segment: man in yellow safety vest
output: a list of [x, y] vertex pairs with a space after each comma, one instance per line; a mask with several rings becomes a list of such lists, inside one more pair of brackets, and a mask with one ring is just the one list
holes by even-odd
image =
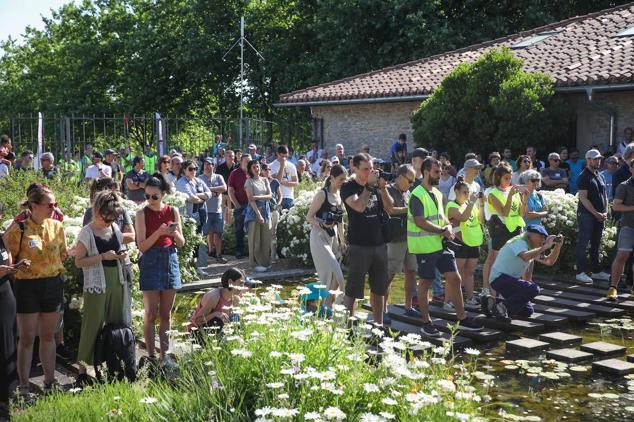
[[437, 268], [444, 277], [446, 282], [446, 290], [455, 300], [454, 306], [460, 329], [467, 330], [479, 330], [483, 328], [466, 317], [461, 289], [461, 279], [457, 270], [454, 253], [445, 246], [445, 242], [453, 240], [454, 236], [451, 226], [443, 211], [442, 193], [436, 188], [439, 182], [441, 173], [441, 163], [433, 157], [427, 157], [422, 165], [422, 183], [413, 190], [410, 199], [407, 224], [407, 240], [409, 252], [416, 255], [420, 280], [418, 287], [419, 304], [423, 323], [421, 330], [423, 334], [432, 337], [438, 337], [440, 333], [431, 321], [429, 313], [428, 296], [428, 290], [431, 285]]

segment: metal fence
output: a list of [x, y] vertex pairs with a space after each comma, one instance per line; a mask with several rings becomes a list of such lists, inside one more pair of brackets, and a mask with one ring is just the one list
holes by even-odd
[[[108, 148], [128, 148], [134, 152], [140, 152], [148, 145], [152, 151], [158, 152], [162, 143], [164, 152], [174, 149], [189, 153], [201, 153], [210, 148], [216, 135], [222, 135], [225, 141], [232, 140], [232, 147], [245, 149], [250, 142], [262, 146], [272, 142], [274, 135], [278, 129], [274, 122], [256, 118], [243, 118], [243, 139], [239, 141], [239, 120], [226, 118], [213, 118], [203, 119], [194, 117], [165, 115], [103, 114], [73, 114], [67, 115], [51, 114], [42, 116], [43, 150], [51, 152], [61, 159], [65, 159], [81, 154], [87, 144], [93, 145], [98, 151]], [[0, 117], [0, 132], [11, 135], [15, 152], [20, 153], [26, 150], [37, 151], [38, 143], [38, 114]]]

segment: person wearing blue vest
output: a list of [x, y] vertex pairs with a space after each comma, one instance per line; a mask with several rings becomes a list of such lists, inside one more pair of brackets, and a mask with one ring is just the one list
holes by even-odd
[[418, 286], [418, 297], [423, 323], [420, 332], [430, 337], [438, 337], [440, 333], [431, 321], [429, 313], [428, 298], [428, 292], [437, 268], [444, 277], [446, 282], [445, 289], [452, 299], [458, 321], [459, 329], [466, 330], [479, 330], [483, 328], [466, 316], [461, 288], [461, 278], [457, 270], [454, 252], [447, 247], [447, 242], [454, 241], [454, 235], [451, 224], [444, 214], [443, 207], [442, 195], [436, 187], [440, 181], [441, 165], [439, 161], [432, 157], [427, 157], [423, 163], [422, 168], [423, 182], [411, 192], [407, 221], [407, 240], [409, 252], [416, 255], [418, 266], [418, 274], [421, 280]]

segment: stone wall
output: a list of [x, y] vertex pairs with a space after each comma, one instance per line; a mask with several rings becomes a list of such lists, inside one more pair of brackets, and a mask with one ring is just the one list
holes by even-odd
[[404, 132], [407, 136], [409, 149], [411, 151], [413, 143], [412, 130], [410, 119], [411, 113], [419, 106], [420, 102], [399, 102], [395, 103], [366, 104], [311, 107], [311, 111], [314, 117], [323, 119], [324, 147], [328, 149], [330, 153], [334, 153], [334, 148], [337, 143], [343, 144], [347, 155], [351, 155], [361, 150], [363, 144], [369, 145], [371, 155], [385, 159], [389, 159], [391, 145], [397, 139], [399, 134]]
[[[609, 143], [609, 118], [608, 114], [591, 105], [585, 94], [572, 94], [565, 96], [575, 109], [577, 114], [576, 133], [577, 131], [577, 146], [580, 151], [585, 151], [592, 145], [599, 145], [601, 151], [607, 150]], [[615, 143], [618, 144], [623, 138], [623, 132], [626, 127], [634, 127], [634, 91], [623, 91], [619, 92], [601, 93], [593, 92], [593, 102], [598, 104], [607, 106], [616, 111], [616, 131]]]

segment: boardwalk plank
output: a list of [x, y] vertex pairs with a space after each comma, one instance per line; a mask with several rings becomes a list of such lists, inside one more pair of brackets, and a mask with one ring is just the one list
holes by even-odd
[[608, 307], [586, 302], [583, 302], [560, 298], [540, 294], [533, 299], [533, 302], [546, 305], [565, 308], [581, 310], [593, 312], [600, 316], [615, 317], [621, 316], [625, 314], [625, 310], [618, 308]]
[[619, 308], [630, 311], [634, 311], [634, 301], [630, 300], [617, 299], [616, 301], [609, 301], [606, 296], [599, 297], [591, 295], [570, 292], [558, 290], [542, 289], [541, 293], [545, 295], [567, 299], [591, 303], [614, 308]]

